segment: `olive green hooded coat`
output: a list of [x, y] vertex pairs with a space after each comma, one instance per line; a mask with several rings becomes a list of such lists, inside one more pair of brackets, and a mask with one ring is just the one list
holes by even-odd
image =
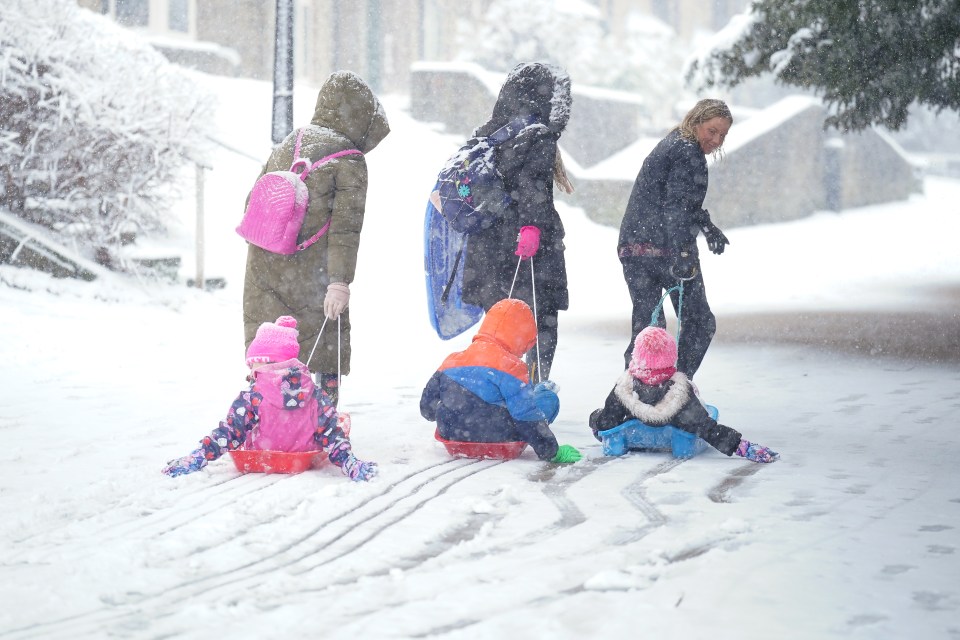
[[[314, 244], [304, 250], [288, 256], [268, 252], [249, 244], [243, 295], [243, 315], [246, 347], [250, 345], [260, 324], [274, 321], [281, 315], [292, 315], [298, 322], [301, 361], [307, 362], [324, 319], [323, 302], [329, 282], [353, 282], [364, 214], [367, 185], [367, 169], [364, 156], [348, 155], [326, 163], [308, 175], [309, 205], [297, 243], [310, 239], [330, 218], [330, 229]], [[316, 160], [342, 150], [356, 149], [368, 154], [389, 132], [389, 124], [380, 102], [366, 83], [352, 72], [339, 71], [330, 75], [319, 91], [314, 114], [302, 137], [300, 157]], [[337, 322], [329, 321], [309, 365], [311, 372], [338, 373]], [[260, 175], [271, 171], [288, 170], [292, 164], [297, 129], [272, 151]], [[348, 374], [350, 369], [350, 323], [348, 310], [341, 314], [340, 374]]]

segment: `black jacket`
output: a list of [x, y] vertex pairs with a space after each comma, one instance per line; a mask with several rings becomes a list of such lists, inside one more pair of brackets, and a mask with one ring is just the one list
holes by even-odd
[[[515, 118], [532, 115], [535, 120], [512, 139], [498, 146], [493, 157], [495, 165], [502, 175], [513, 202], [501, 220], [489, 228], [469, 234], [464, 266], [463, 297], [465, 302], [487, 308], [508, 296], [517, 268], [518, 257], [514, 254], [520, 227], [531, 225], [541, 229], [540, 248], [533, 259], [538, 312], [542, 314], [568, 308], [568, 294], [563, 240], [565, 231], [553, 202], [553, 169], [557, 152], [557, 142], [568, 121], [571, 101], [569, 78], [560, 68], [534, 63], [521, 65], [511, 72], [501, 89], [490, 120], [474, 131], [474, 138], [488, 136]], [[533, 305], [529, 261], [521, 266], [513, 296]]]
[[591, 413], [588, 424], [595, 432], [611, 429], [635, 418], [650, 426], [662, 426], [669, 425], [700, 437], [722, 453], [729, 456], [736, 450], [742, 435], [735, 430], [718, 423], [712, 418], [693, 392], [692, 386], [685, 374], [678, 372], [661, 385], [646, 385], [635, 378], [626, 370], [618, 380], [606, 400], [604, 407]]
[[634, 244], [649, 244], [676, 253], [680, 248], [695, 249], [699, 225], [707, 215], [702, 208], [708, 185], [708, 170], [705, 156], [698, 143], [682, 138], [678, 130], [674, 130], [663, 139], [646, 158], [637, 177], [620, 228], [619, 247]]

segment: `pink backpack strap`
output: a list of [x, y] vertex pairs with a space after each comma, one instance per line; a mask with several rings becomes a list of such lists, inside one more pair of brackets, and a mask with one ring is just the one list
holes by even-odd
[[311, 165], [310, 171], [314, 170], [322, 164], [347, 155], [363, 155], [362, 152], [356, 149], [349, 149], [334, 153], [324, 157]]
[[[309, 158], [300, 159], [301, 143], [305, 128], [301, 128], [299, 131], [296, 139], [292, 164], [289, 171], [300, 174], [301, 180], [305, 180], [306, 176], [312, 169]], [[302, 167], [302, 171], [297, 171], [298, 167]]]
[[[356, 149], [350, 149], [337, 152], [324, 157], [311, 165], [308, 170], [304, 171], [301, 175], [301, 180], [305, 180], [306, 175], [321, 165], [325, 163], [347, 155], [363, 155], [362, 152]], [[301, 251], [315, 243], [328, 231], [332, 220], [332, 214], [321, 229], [310, 238], [297, 246], [297, 251]]]
[[318, 241], [327, 231], [329, 229], [332, 219], [331, 215], [321, 229], [309, 239], [297, 245], [297, 251], [302, 251]]
[[306, 128], [301, 128], [298, 133], [295, 144], [294, 154], [293, 157], [295, 163], [300, 159], [300, 153], [302, 138]]

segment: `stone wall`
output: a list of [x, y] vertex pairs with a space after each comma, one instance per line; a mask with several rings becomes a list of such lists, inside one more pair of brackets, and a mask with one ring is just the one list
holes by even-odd
[[872, 129], [846, 134], [824, 129], [825, 111], [818, 101], [803, 97], [789, 97], [778, 102], [743, 122], [735, 123], [728, 138], [725, 156], [720, 160], [710, 162], [710, 187], [704, 204], [719, 227], [733, 227], [798, 219], [819, 210], [839, 210], [905, 199], [922, 188], [915, 168], [888, 137]]
[[[507, 74], [490, 72], [474, 64], [464, 63], [418, 63], [412, 66], [410, 94], [411, 114], [417, 120], [442, 123], [448, 132], [468, 136], [472, 130], [489, 119], [501, 85]], [[571, 121], [563, 135], [563, 145], [580, 164], [591, 165], [627, 146], [641, 134], [641, 123], [646, 116], [642, 99], [636, 95], [591, 87], [578, 86], [575, 82], [572, 87], [573, 100]]]

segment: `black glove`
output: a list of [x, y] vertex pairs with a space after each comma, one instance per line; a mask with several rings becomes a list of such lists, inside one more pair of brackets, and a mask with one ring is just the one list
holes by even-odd
[[729, 241], [720, 229], [710, 221], [708, 221], [700, 227], [707, 241], [710, 251], [716, 254], [722, 254]]
[[670, 272], [673, 277], [682, 280], [688, 280], [696, 276], [699, 270], [699, 265], [698, 260], [693, 252], [683, 249], [678, 249], [673, 252], [673, 261], [670, 268]]

